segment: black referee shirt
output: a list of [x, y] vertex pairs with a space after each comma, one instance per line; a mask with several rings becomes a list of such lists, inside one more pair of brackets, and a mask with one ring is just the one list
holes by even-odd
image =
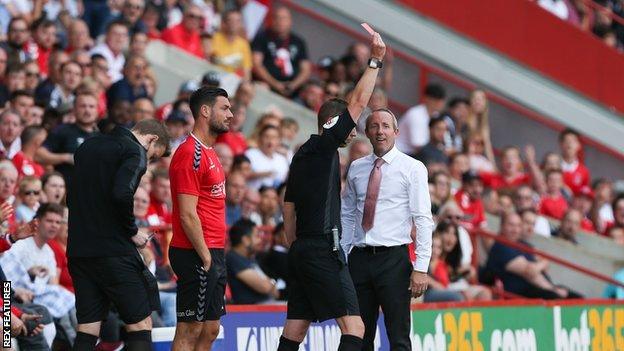
[[285, 201], [294, 203], [296, 214], [296, 228], [297, 236], [312, 235], [318, 235], [330, 232], [335, 225], [341, 232], [340, 207], [341, 209], [340, 196], [341, 188], [339, 158], [337, 150], [356, 126], [347, 110], [342, 114], [331, 119], [323, 126], [324, 129], [322, 135], [312, 135], [308, 141], [301, 146], [293, 158], [290, 168], [285, 197]]
[[128, 255], [136, 252], [136, 248], [130, 238], [138, 232], [133, 212], [134, 206], [133, 198], [141, 178], [146, 171], [147, 165], [146, 151], [129, 129], [117, 125], [110, 134], [97, 136], [87, 140], [79, 147], [74, 156], [75, 163], [72, 183], [68, 189], [69, 229], [67, 257], [99, 257]]

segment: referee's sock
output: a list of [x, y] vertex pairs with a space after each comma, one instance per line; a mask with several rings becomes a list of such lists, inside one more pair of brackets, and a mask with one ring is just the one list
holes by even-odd
[[341, 337], [340, 342], [338, 349], [338, 351], [359, 351], [362, 349], [363, 339], [359, 337], [352, 335], [347, 334], [343, 334]]
[[142, 330], [140, 331], [134, 331], [126, 333], [125, 344], [125, 351], [152, 351], [152, 345], [151, 330]]
[[286, 338], [282, 336], [281, 335], [279, 345], [277, 351], [295, 351], [299, 350], [299, 347], [300, 343]]
[[73, 346], [72, 351], [94, 351], [98, 338], [98, 336], [78, 331]]

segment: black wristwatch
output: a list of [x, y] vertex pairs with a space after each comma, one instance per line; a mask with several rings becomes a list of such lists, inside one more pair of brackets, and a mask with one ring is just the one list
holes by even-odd
[[383, 67], [383, 65], [382, 61], [376, 58], [370, 58], [368, 61], [368, 67], [369, 67], [373, 69], [379, 69]]

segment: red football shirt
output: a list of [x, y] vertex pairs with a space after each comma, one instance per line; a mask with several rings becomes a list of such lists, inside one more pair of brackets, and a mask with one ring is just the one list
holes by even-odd
[[248, 147], [246, 139], [243, 133], [239, 132], [229, 132], [221, 134], [217, 137], [217, 143], [224, 143], [230, 147], [234, 156], [244, 154]]
[[575, 195], [579, 193], [581, 188], [584, 186], [590, 186], [590, 174], [588, 169], [580, 162], [578, 162], [576, 168], [571, 169], [567, 167], [563, 166], [563, 180], [566, 185], [570, 188]]
[[183, 23], [179, 24], [164, 30], [161, 35], [161, 39], [167, 43], [178, 47], [200, 58], [204, 58], [203, 48], [201, 41], [201, 36], [199, 31], [190, 31], [185, 28]]
[[159, 225], [167, 224], [171, 224], [171, 218], [172, 216], [170, 211], [165, 203], [159, 203], [157, 199], [155, 199], [150, 193], [150, 204], [146, 215], [151, 225], [153, 225], [149, 220], [150, 216], [157, 216], [159, 220]]
[[503, 188], [514, 188], [518, 187], [522, 185], [531, 185], [531, 176], [525, 173], [522, 173], [518, 176], [511, 179], [505, 178], [501, 173], [495, 172], [483, 172], [479, 174], [482, 179], [485, 186], [495, 190]]
[[546, 195], [542, 197], [539, 206], [539, 213], [546, 216], [552, 217], [556, 219], [561, 220], [564, 216], [568, 208], [568, 204], [565, 198], [561, 194], [558, 196], [550, 196]]
[[28, 176], [34, 176], [39, 178], [45, 173], [45, 169], [39, 164], [32, 160], [27, 159], [23, 153], [20, 151], [13, 157], [12, 161], [18, 172], [19, 177]]
[[172, 216], [172, 223], [173, 235], [170, 246], [180, 248], [193, 248], [181, 224], [177, 194], [184, 194], [193, 195], [198, 197], [197, 211], [203, 231], [204, 239], [209, 248], [224, 248], [226, 231], [225, 190], [225, 174], [213, 149], [205, 146], [191, 134], [177, 149], [171, 161], [169, 172], [170, 176], [171, 192], [173, 209]]
[[455, 195], [456, 202], [460, 208], [464, 213], [465, 216], [461, 223], [469, 230], [477, 228], [481, 228], [487, 224], [485, 216], [485, 212], [481, 199], [474, 200], [470, 199], [469, 195], [460, 189]]

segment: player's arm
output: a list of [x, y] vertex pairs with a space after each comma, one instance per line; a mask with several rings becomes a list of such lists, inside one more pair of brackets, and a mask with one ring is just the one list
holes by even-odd
[[145, 152], [141, 152], [137, 147], [128, 151], [123, 157], [122, 163], [117, 171], [113, 182], [112, 195], [114, 205], [123, 226], [123, 233], [130, 238], [137, 234], [138, 229], [135, 222], [134, 209], [134, 194], [139, 182], [147, 167], [147, 160]]
[[198, 196], [186, 194], [178, 194], [178, 201], [180, 216], [180, 221], [183, 229], [196, 252], [202, 260], [206, 271], [210, 268], [211, 262], [211, 256], [207, 246], [204, 240], [203, 232], [200, 220], [196, 210], [198, 201]]
[[285, 201], [283, 208], [283, 219], [284, 227], [285, 231], [286, 241], [289, 245], [296, 239], [296, 218], [295, 205], [293, 202], [289, 202]]
[[[379, 69], [375, 69], [367, 67], [354, 89], [353, 93], [348, 103], [348, 110], [354, 122], [357, 122], [362, 112], [368, 104], [377, 80]], [[386, 49], [385, 45], [379, 34], [375, 32], [372, 37], [371, 50], [371, 57], [381, 61], [384, 57]]]

